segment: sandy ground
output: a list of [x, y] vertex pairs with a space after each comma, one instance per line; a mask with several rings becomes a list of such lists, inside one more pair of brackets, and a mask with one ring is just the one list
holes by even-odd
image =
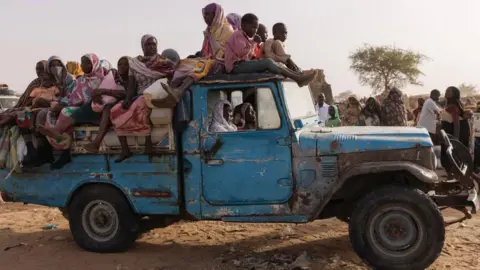
[[[312, 269], [368, 269], [351, 249], [345, 224], [335, 219], [318, 221], [308, 224], [297, 225], [279, 224], [244, 224], [212, 222], [177, 223], [167, 228], [154, 230], [142, 236], [129, 252], [121, 254], [96, 254], [83, 251], [74, 243], [68, 227], [68, 223], [56, 209], [38, 206], [7, 203], [0, 206], [0, 269], [37, 270], [74, 269], [131, 270], [191, 269], [290, 269], [294, 260], [301, 264], [310, 263]], [[447, 227], [447, 240], [442, 255], [430, 269], [479, 269], [480, 232], [477, 228], [480, 223], [480, 217]], [[456, 213], [446, 210], [446, 219], [452, 218]], [[42, 228], [49, 224], [55, 224], [57, 228], [48, 230]]]

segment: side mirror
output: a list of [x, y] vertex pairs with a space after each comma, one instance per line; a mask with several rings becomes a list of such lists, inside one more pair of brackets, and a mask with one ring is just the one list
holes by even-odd
[[294, 120], [294, 125], [295, 129], [299, 129], [303, 128], [304, 124], [303, 124], [302, 120], [298, 119], [296, 120]]

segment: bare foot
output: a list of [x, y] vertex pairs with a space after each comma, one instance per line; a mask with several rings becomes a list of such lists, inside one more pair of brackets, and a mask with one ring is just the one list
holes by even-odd
[[99, 151], [99, 146], [98, 146], [92, 142], [93, 143], [90, 143], [84, 146], [84, 149], [89, 153], [98, 153]]
[[315, 72], [305, 74], [305, 72], [302, 76], [298, 83], [299, 86], [302, 87], [307, 85], [317, 76], [318, 72], [319, 71], [313, 71]]
[[128, 153], [121, 153], [119, 157], [120, 158], [118, 158], [113, 162], [117, 163], [120, 163], [129, 158], [134, 155], [132, 154], [134, 153], [130, 152]]
[[60, 134], [55, 131], [51, 128], [46, 127], [42, 125], [40, 125], [37, 127], [37, 131], [42, 134], [46, 136], [48, 136], [58, 140], [63, 138], [62, 134]]

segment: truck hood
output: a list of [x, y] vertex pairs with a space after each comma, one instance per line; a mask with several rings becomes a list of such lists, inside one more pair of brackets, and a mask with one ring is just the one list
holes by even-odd
[[316, 148], [316, 155], [328, 155], [353, 152], [376, 151], [403, 149], [422, 147], [432, 147], [433, 145], [427, 130], [423, 128], [409, 127], [365, 127], [351, 126], [331, 128], [320, 127], [307, 127], [296, 132], [297, 139], [302, 150], [309, 152]]

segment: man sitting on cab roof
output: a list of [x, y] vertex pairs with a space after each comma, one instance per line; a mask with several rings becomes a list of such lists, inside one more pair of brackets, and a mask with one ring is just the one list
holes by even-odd
[[242, 16], [242, 25], [241, 29], [234, 32], [227, 42], [225, 50], [225, 68], [228, 73], [250, 73], [269, 72], [287, 77], [295, 81], [300, 86], [304, 86], [314, 79], [316, 72], [308, 74], [294, 72], [289, 69], [278, 64], [271, 59], [253, 59], [253, 56], [255, 43], [253, 39], [257, 33], [259, 25], [258, 19], [256, 15], [250, 13]]

